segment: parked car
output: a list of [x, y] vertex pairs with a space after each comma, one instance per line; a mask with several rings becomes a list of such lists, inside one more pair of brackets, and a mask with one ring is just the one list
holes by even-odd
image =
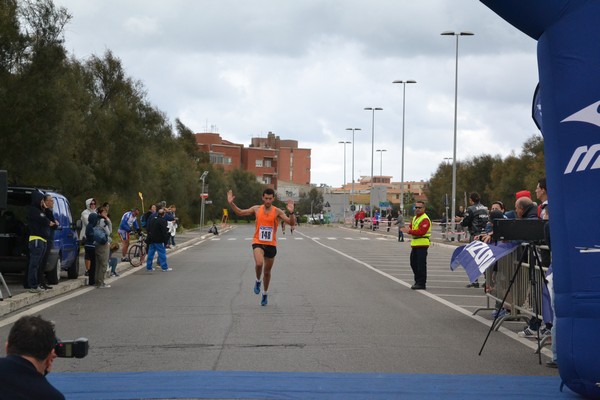
[[[7, 187], [7, 208], [0, 211], [0, 273], [23, 273], [25, 283], [28, 269], [28, 246], [27, 209], [31, 202], [32, 193], [40, 189], [28, 187]], [[76, 279], [79, 275], [79, 256], [80, 246], [77, 233], [81, 226], [81, 220], [73, 221], [68, 199], [63, 195], [53, 190], [40, 190], [54, 198], [54, 205], [53, 212], [59, 226], [54, 232], [54, 239], [45, 268], [48, 284], [55, 284], [59, 282], [61, 270], [67, 271], [68, 279]]]

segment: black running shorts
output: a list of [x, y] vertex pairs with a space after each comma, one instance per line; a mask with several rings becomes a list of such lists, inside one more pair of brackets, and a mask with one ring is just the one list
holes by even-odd
[[258, 248], [262, 249], [264, 253], [264, 257], [269, 258], [273, 258], [277, 255], [277, 250], [276, 246], [257, 244], [252, 244], [252, 248], [254, 249]]

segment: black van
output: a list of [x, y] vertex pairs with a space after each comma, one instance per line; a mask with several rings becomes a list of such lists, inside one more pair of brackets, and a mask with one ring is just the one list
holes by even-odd
[[61, 270], [65, 270], [69, 279], [76, 279], [79, 275], [79, 253], [80, 247], [77, 233], [81, 224], [80, 220], [73, 221], [68, 199], [63, 195], [53, 190], [46, 190], [28, 187], [12, 187], [7, 188], [6, 208], [0, 211], [0, 273], [23, 273], [26, 282], [28, 266], [28, 248], [27, 209], [31, 202], [32, 193], [37, 190], [50, 195], [54, 198], [54, 206], [53, 210], [55, 218], [60, 226], [55, 230], [53, 242], [45, 268], [48, 284], [58, 284]]

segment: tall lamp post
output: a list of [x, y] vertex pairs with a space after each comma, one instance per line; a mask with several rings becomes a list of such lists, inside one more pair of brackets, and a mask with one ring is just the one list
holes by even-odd
[[346, 141], [340, 141], [337, 143], [345, 145], [344, 146], [344, 162], [343, 160], [344, 166], [344, 174], [343, 183], [344, 197], [343, 214], [344, 224], [346, 220], [346, 208], [347, 204], [346, 189], [345, 187], [346, 183], [346, 163], [347, 165], [346, 158], [346, 144], [350, 144], [352, 142]]
[[354, 182], [355, 180], [354, 175], [354, 148], [355, 138], [354, 140], [355, 131], [359, 131], [362, 129], [360, 128], [346, 128], [347, 131], [352, 131], [352, 174], [351, 195], [351, 203], [353, 206], [354, 202]]
[[200, 227], [200, 231], [202, 232], [203, 227], [204, 223], [204, 218], [205, 198], [205, 181], [207, 174], [208, 176], [209, 171], [204, 171], [201, 176], [200, 178], [202, 182], [201, 197], [201, 206]]
[[[473, 32], [459, 32], [445, 31], [440, 34], [444, 36], [455, 36], [456, 40], [455, 53], [455, 98], [454, 121], [453, 155], [452, 174], [452, 197], [451, 214], [448, 219], [452, 222], [452, 232], [455, 232], [454, 225], [454, 220], [456, 209], [456, 167], [457, 133], [457, 101], [458, 79], [458, 54], [459, 36], [473, 36]], [[455, 234], [453, 234], [451, 240], [455, 240]]]
[[382, 175], [382, 164], [383, 152], [385, 152], [388, 150], [384, 149], [378, 149], [375, 151], [380, 153], [380, 178]]
[[344, 162], [343, 160], [344, 166], [344, 173], [343, 184], [345, 187], [346, 183], [346, 144], [350, 144], [352, 142], [348, 141], [340, 141], [337, 143], [345, 145], [344, 146]]
[[[371, 183], [370, 198], [372, 199], [373, 184], [373, 180], [374, 152], [374, 119], [375, 111], [382, 110], [383, 110], [383, 108], [377, 107], [367, 107], [363, 109], [372, 111], [372, 140], [371, 161]], [[372, 214], [372, 207], [371, 208], [371, 216]], [[372, 206], [373, 205], [371, 203], [370, 206]]]
[[400, 196], [400, 211], [404, 216], [404, 153], [404, 147], [405, 137], [405, 96], [406, 84], [418, 83], [414, 80], [396, 80], [392, 82], [395, 84], [403, 84], [403, 96], [402, 119], [402, 129], [401, 152], [401, 173]]

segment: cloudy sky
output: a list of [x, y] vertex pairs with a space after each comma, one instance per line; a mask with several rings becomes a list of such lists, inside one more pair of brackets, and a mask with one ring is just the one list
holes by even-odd
[[[370, 176], [372, 161], [375, 174], [392, 175], [395, 182], [401, 180], [402, 84], [391, 84], [395, 80], [417, 80], [417, 84], [406, 85], [405, 142], [405, 180], [427, 180], [446, 157], [452, 157], [454, 127], [455, 37], [439, 35], [444, 31], [470, 31], [476, 35], [459, 38], [458, 119], [457, 160], [464, 160], [475, 155], [519, 153], [524, 140], [538, 132], [531, 118], [531, 100], [537, 81], [536, 42], [507, 24], [477, 0], [249, 0], [55, 0], [55, 4], [67, 8], [74, 18], [66, 28], [66, 48], [80, 60], [111, 50], [122, 62], [129, 76], [144, 83], [150, 101], [173, 121], [178, 118], [195, 132], [219, 132], [225, 139], [248, 146], [252, 137], [264, 137], [270, 131], [284, 139], [297, 139], [301, 148], [312, 148], [312, 183], [338, 186], [352, 178], [352, 144], [346, 145], [346, 165], [344, 169], [344, 145], [339, 141], [352, 141], [352, 133], [345, 128], [362, 128], [355, 135], [354, 148], [355, 160], [354, 177]], [[375, 113], [374, 148], [387, 150], [371, 157], [372, 113], [364, 107], [383, 107]]]

